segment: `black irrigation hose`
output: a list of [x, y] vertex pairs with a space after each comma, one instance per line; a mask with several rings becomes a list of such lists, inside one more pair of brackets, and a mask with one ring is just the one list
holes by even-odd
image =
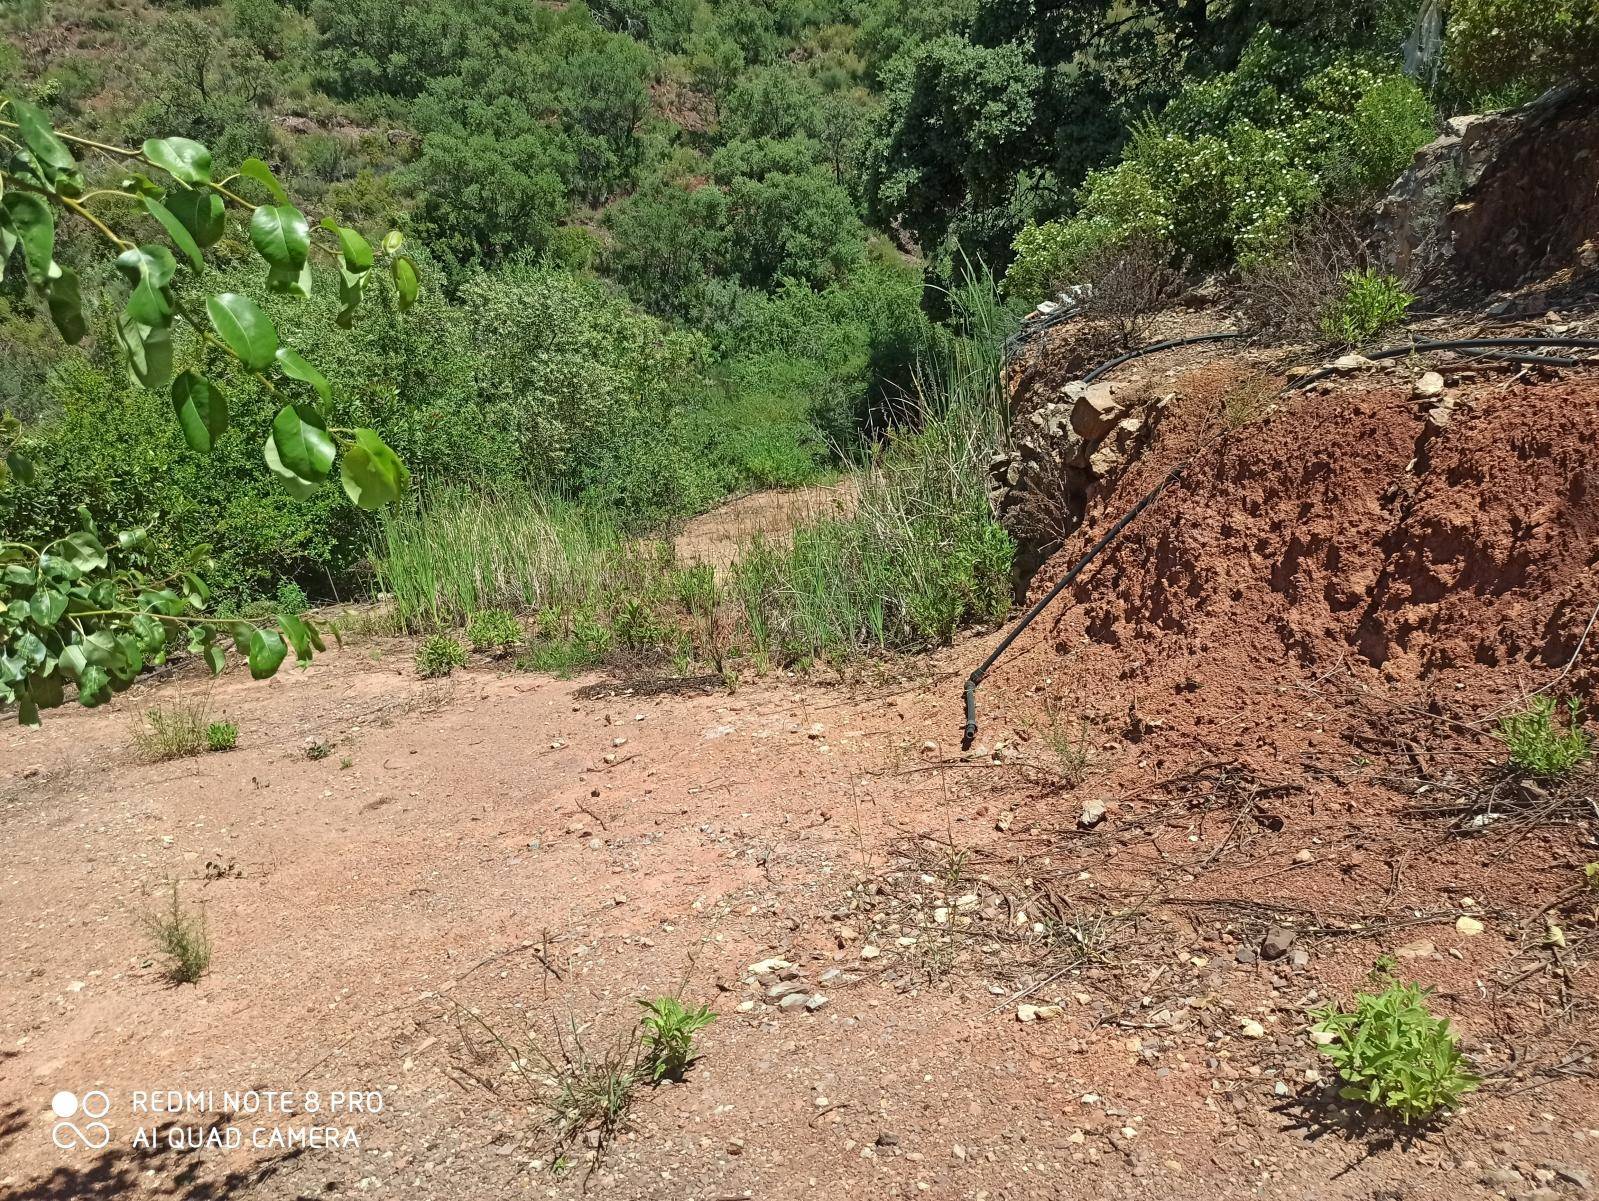
[[[964, 684], [965, 723], [961, 749], [970, 749], [977, 734], [976, 692], [991, 668], [1018, 637], [1098, 556], [1190, 466], [1197, 454], [1176, 465], [1163, 479], [1107, 530], [1041, 599], [1031, 606], [983, 663], [973, 671]], [[1495, 358], [1517, 362], [1574, 367], [1590, 360], [1495, 353], [1498, 347], [1554, 347], [1599, 350], [1599, 340], [1554, 337], [1488, 338], [1422, 342], [1378, 351], [1366, 357], [1375, 361], [1431, 350], [1483, 350]], [[1164, 349], [1193, 343], [1239, 337], [1235, 332], [1157, 343], [1100, 365], [1083, 378], [1090, 383], [1116, 366], [1136, 358]], [[1337, 368], [1324, 368], [1288, 383], [1282, 390], [1283, 395], [1336, 372]]]
[[[1371, 361], [1403, 357], [1415, 353], [1438, 350], [1482, 350], [1493, 352], [1483, 357], [1527, 364], [1570, 367], [1581, 365], [1582, 360], [1566, 357], [1503, 354], [1495, 352], [1497, 347], [1534, 347], [1543, 346], [1599, 350], [1599, 340], [1549, 337], [1545, 338], [1485, 338], [1419, 342], [1373, 352], [1365, 357]], [[1290, 392], [1339, 373], [1337, 366], [1328, 366], [1307, 374], [1289, 383], [1282, 392]]]
[[1200, 343], [1238, 338], [1245, 336], [1240, 333], [1228, 331], [1208, 334], [1159, 342], [1127, 353], [1100, 365], [1081, 378], [1084, 384], [1094, 382], [1113, 369], [1135, 359], [1164, 350]]

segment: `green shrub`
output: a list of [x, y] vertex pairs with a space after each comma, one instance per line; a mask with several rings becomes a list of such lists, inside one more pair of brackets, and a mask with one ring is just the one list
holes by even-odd
[[467, 659], [465, 648], [453, 636], [441, 633], [428, 636], [419, 647], [415, 655], [415, 669], [420, 678], [435, 678], [447, 676], [456, 668], [465, 666]]
[[1539, 87], [1570, 77], [1599, 78], [1599, 9], [1589, 0], [1451, 0], [1447, 32], [1447, 55], [1451, 69], [1479, 89], [1520, 82]]
[[503, 652], [521, 641], [523, 632], [520, 624], [512, 613], [504, 609], [493, 608], [474, 613], [467, 624], [466, 635], [474, 650], [482, 652]]
[[638, 1001], [646, 1012], [641, 1022], [643, 1055], [641, 1066], [653, 1081], [680, 1079], [694, 1056], [695, 1035], [717, 1019], [706, 1005], [685, 1006], [679, 998], [661, 997], [651, 1001]]
[[1508, 747], [1511, 765], [1528, 775], [1539, 777], [1561, 777], [1590, 757], [1592, 750], [1590, 737], [1582, 728], [1580, 703], [1574, 698], [1567, 702], [1565, 728], [1558, 721], [1559, 706], [1551, 696], [1532, 697], [1524, 711], [1506, 716], [1500, 723], [1495, 736]]
[[1405, 1123], [1414, 1123], [1454, 1108], [1465, 1094], [1478, 1088], [1479, 1078], [1471, 1072], [1447, 1020], [1434, 1017], [1425, 1006], [1430, 990], [1394, 981], [1380, 994], [1357, 994], [1351, 1010], [1333, 1002], [1313, 1013], [1313, 1032], [1332, 1039], [1321, 1048], [1337, 1067], [1342, 1084], [1338, 1095], [1388, 1111]]
[[165, 974], [174, 983], [195, 983], [208, 969], [212, 956], [212, 944], [204, 909], [190, 913], [181, 906], [177, 879], [170, 882], [170, 904], [164, 911], [148, 914], [145, 919], [145, 927], [155, 943], [157, 951], [170, 959]]
[[297, 616], [306, 612], [310, 603], [306, 594], [299, 584], [291, 580], [284, 580], [279, 583], [275, 596], [275, 611]]
[[1322, 334], [1330, 340], [1352, 346], [1363, 345], [1380, 333], [1401, 323], [1415, 297], [1406, 291], [1397, 277], [1370, 270], [1346, 274], [1344, 291], [1322, 316]]
[[212, 752], [222, 752], [235, 749], [237, 744], [238, 730], [235, 722], [210, 722], [205, 729], [205, 738], [207, 749]]
[[1075, 213], [1067, 219], [1025, 226], [1014, 240], [1015, 259], [1005, 285], [1010, 296], [1033, 301], [1071, 278], [1083, 260], [1106, 245], [1144, 238], [1165, 241], [1203, 270], [1236, 261], [1247, 265], [1278, 253], [1295, 221], [1320, 201], [1354, 202], [1385, 189], [1433, 133], [1432, 106], [1418, 86], [1378, 56], [1346, 52], [1329, 57], [1265, 27], [1253, 38], [1234, 71], [1187, 85], [1159, 117], [1134, 126], [1120, 162], [1090, 173], [1078, 190]]

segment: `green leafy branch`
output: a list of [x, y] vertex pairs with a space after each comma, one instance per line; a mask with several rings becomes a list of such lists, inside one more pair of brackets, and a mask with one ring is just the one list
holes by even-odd
[[[417, 300], [420, 280], [397, 232], [389, 232], [377, 253], [359, 232], [325, 218], [316, 234], [265, 163], [252, 157], [234, 175], [215, 180], [210, 150], [187, 138], [150, 139], [136, 150], [57, 131], [42, 110], [14, 98], [0, 98], [0, 277], [19, 246], [24, 272], [64, 341], [76, 345], [87, 333], [80, 276], [57, 259], [58, 232], [70, 222], [86, 226], [111, 249], [128, 290], [116, 320], [116, 337], [135, 383], [169, 395], [182, 436], [195, 452], [207, 454], [229, 428], [228, 397], [218, 380], [193, 367], [175, 372], [173, 329], [182, 324], [282, 401], [262, 448], [265, 465], [291, 496], [306, 498], [329, 480], [337, 460], [342, 488], [360, 508], [380, 509], [409, 487], [409, 470], [374, 429], [341, 429], [327, 420], [333, 390], [323, 373], [288, 345], [255, 300], [227, 291], [193, 302], [180, 285], [202, 281], [206, 252], [228, 233], [230, 208], [247, 211], [247, 240], [267, 266], [267, 291], [306, 298], [312, 290], [311, 254], [324, 254], [338, 267], [339, 327], [349, 328], [380, 258], [386, 263], [402, 311]], [[37, 724], [40, 710], [60, 705], [69, 682], [83, 705], [99, 705], [183, 640], [218, 673], [223, 667], [222, 637], [230, 635], [256, 678], [271, 677], [293, 649], [301, 665], [325, 647], [316, 626], [298, 614], [279, 614], [275, 629], [202, 614], [209, 590], [191, 570], [172, 580], [152, 580], [145, 569], [143, 531], [123, 531], [110, 549], [80, 506], [80, 529], [43, 547], [0, 541], [0, 705], [16, 703], [23, 724]], [[21, 425], [8, 415], [0, 422], [0, 482], [32, 483], [33, 467], [19, 449]], [[75, 151], [117, 161], [127, 171], [116, 187], [89, 188]], [[106, 213], [118, 206], [154, 220], [166, 241], [141, 241], [122, 231]], [[265, 191], [269, 201], [254, 204], [237, 191], [243, 180]]]

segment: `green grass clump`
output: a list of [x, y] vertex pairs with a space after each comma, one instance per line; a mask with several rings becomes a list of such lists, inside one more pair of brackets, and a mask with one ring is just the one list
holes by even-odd
[[168, 956], [169, 962], [165, 975], [174, 983], [194, 983], [207, 971], [212, 958], [212, 944], [203, 908], [191, 913], [184, 909], [180, 900], [177, 880], [170, 882], [170, 904], [165, 910], [147, 915], [145, 920], [146, 929], [155, 942], [158, 953]]
[[1363, 1102], [1389, 1112], [1405, 1123], [1415, 1123], [1453, 1109], [1464, 1095], [1476, 1089], [1480, 1082], [1461, 1053], [1448, 1019], [1434, 1017], [1424, 1004], [1431, 993], [1416, 984], [1393, 981], [1381, 993], [1357, 995], [1350, 1010], [1333, 1001], [1313, 1014], [1313, 1032], [1332, 1038], [1321, 1049], [1336, 1065], [1342, 1085], [1338, 1094], [1345, 1099]]
[[208, 723], [205, 730], [205, 738], [207, 750], [213, 752], [220, 752], [232, 750], [237, 746], [238, 730], [235, 723], [226, 721]]
[[1346, 275], [1344, 292], [1329, 306], [1322, 319], [1322, 332], [1330, 340], [1353, 346], [1365, 344], [1382, 332], [1399, 324], [1416, 298], [1406, 291], [1398, 277], [1367, 270]]
[[171, 702], [150, 707], [136, 720], [134, 735], [135, 746], [141, 757], [151, 763], [198, 755], [209, 749], [207, 715], [208, 705], [204, 699], [186, 700], [180, 698]]
[[424, 640], [415, 653], [415, 668], [420, 678], [435, 678], [448, 676], [454, 668], [465, 666], [467, 659], [466, 648], [450, 634], [433, 634]]
[[677, 997], [661, 997], [651, 1001], [638, 1001], [646, 1012], [641, 1022], [642, 1028], [643, 1055], [641, 1068], [653, 1081], [680, 1079], [694, 1056], [695, 1035], [716, 1020], [716, 1016], [706, 1005], [686, 1006]]
[[467, 623], [466, 635], [474, 650], [491, 653], [502, 653], [522, 640], [523, 632], [520, 624], [512, 612], [499, 608], [492, 608], [475, 612]]
[[1530, 699], [1526, 708], [1501, 720], [1495, 735], [1509, 749], [1511, 765], [1526, 774], [1537, 777], [1560, 777], [1591, 756], [1592, 748], [1590, 736], [1581, 728], [1581, 705], [1575, 698], [1568, 700], [1564, 724], [1558, 718], [1559, 706], [1551, 696], [1538, 696]]

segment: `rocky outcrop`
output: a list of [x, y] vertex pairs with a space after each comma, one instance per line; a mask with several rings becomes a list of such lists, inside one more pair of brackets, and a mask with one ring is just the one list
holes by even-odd
[[1419, 150], [1413, 163], [1377, 208], [1378, 243], [1388, 268], [1435, 294], [1457, 287], [1509, 289], [1564, 269], [1591, 270], [1599, 264], [1599, 97], [1587, 89], [1560, 89], [1523, 108], [1485, 115], [1452, 118], [1447, 134]]
[[1147, 438], [1152, 419], [1164, 405], [1144, 411], [1141, 385], [1135, 380], [1127, 382], [1066, 383], [1055, 396], [1013, 421], [1010, 450], [996, 456], [991, 465], [990, 494], [1002, 523], [1018, 544], [1018, 570], [1023, 581], [1080, 525], [1093, 488], [1115, 475]]

